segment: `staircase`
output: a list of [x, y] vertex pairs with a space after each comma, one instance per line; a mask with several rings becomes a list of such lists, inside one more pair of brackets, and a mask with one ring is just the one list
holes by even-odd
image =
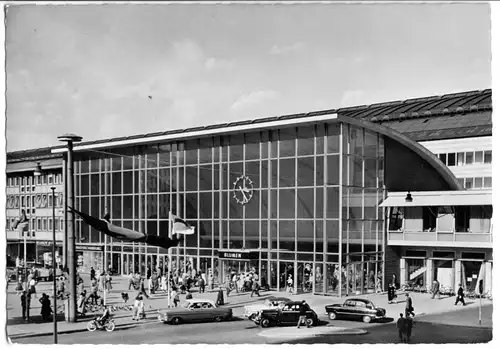
[[427, 268], [428, 267], [424, 266], [420, 268], [411, 273], [409, 277], [409, 281], [413, 280], [417, 277], [426, 272]]

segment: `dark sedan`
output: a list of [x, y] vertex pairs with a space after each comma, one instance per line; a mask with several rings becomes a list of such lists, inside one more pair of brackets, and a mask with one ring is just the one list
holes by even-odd
[[[290, 325], [297, 325], [300, 315], [300, 305], [303, 303], [299, 301], [286, 302], [283, 307], [272, 309], [263, 309], [253, 319], [254, 322], [262, 327], [268, 327], [271, 325], [285, 326]], [[306, 311], [306, 325], [309, 326], [317, 325], [319, 321], [316, 313], [305, 303]]]
[[353, 298], [345, 301], [344, 304], [336, 304], [324, 306], [330, 320], [334, 320], [339, 318], [354, 319], [358, 320], [361, 319], [366, 323], [370, 323], [374, 320], [385, 318], [386, 314], [386, 310], [382, 308], [376, 307], [373, 302], [367, 299], [357, 298]]

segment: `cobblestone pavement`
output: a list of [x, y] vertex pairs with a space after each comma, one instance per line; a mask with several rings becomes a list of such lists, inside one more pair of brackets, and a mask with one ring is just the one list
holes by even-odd
[[[7, 332], [9, 337], [13, 338], [27, 336], [47, 335], [53, 333], [53, 322], [41, 322], [39, 298], [43, 292], [52, 295], [52, 282], [40, 282], [37, 286], [37, 296], [32, 300], [31, 321], [27, 323], [21, 319], [20, 297], [14, 292], [14, 283], [9, 283], [7, 293]], [[326, 319], [324, 306], [331, 303], [343, 302], [345, 298], [307, 294], [289, 295], [285, 292], [270, 291], [261, 293], [261, 297], [250, 297], [250, 293], [236, 293], [232, 291], [229, 296], [224, 292], [226, 306], [232, 307], [234, 316], [239, 317], [243, 315], [243, 307], [248, 304], [263, 302], [266, 297], [273, 296], [281, 296], [288, 297], [294, 300], [305, 300], [318, 314]], [[436, 314], [463, 309], [463, 306], [454, 306], [454, 298], [431, 299], [429, 294], [411, 293], [417, 317], [430, 314]], [[404, 294], [398, 294], [399, 303], [393, 304], [388, 304], [386, 294], [369, 294], [362, 297], [370, 299], [376, 304], [386, 309], [389, 322], [398, 317], [399, 313], [404, 311]], [[128, 278], [120, 276], [113, 276], [113, 290], [108, 294], [107, 303], [114, 305], [124, 304], [120, 294], [127, 291], [130, 299], [128, 304], [132, 304], [132, 300], [138, 291], [127, 290], [128, 284]], [[146, 318], [141, 323], [156, 322], [156, 311], [167, 308], [167, 294], [160, 291], [145, 300], [146, 310]], [[80, 319], [75, 323], [65, 322], [62, 313], [58, 318], [58, 333], [67, 333], [85, 331], [85, 322], [92, 318], [92, 314]], [[138, 325], [131, 320], [131, 312], [127, 310], [116, 310], [113, 314], [117, 326]], [[202, 298], [216, 300], [217, 296], [217, 290], [206, 292], [200, 295], [195, 288], [193, 294], [194, 298]], [[479, 300], [467, 300], [467, 308], [478, 308]], [[89, 275], [82, 275], [85, 285], [89, 285]], [[478, 321], [467, 321], [469, 326], [479, 326]], [[492, 300], [481, 300], [484, 306], [492, 304]], [[481, 327], [488, 326], [488, 323], [483, 322]], [[354, 327], [359, 327], [361, 324], [353, 323]], [[181, 295], [181, 303], [184, 299], [185, 295]]]

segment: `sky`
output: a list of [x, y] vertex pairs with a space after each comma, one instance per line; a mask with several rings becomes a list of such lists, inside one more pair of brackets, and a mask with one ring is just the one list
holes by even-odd
[[57, 136], [66, 133], [77, 133], [86, 141], [288, 114], [491, 88], [491, 36], [490, 9], [488, 4], [333, 4], [281, 4], [157, 4], [40, 6], [32, 5], [9, 5], [6, 15], [6, 121], [7, 151], [45, 147], [57, 144]]

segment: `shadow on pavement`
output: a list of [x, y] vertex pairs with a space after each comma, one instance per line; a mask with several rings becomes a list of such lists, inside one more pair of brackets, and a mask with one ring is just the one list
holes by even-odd
[[373, 322], [380, 323], [384, 323], [382, 324], [389, 323], [390, 323], [394, 321], [394, 318], [390, 317], [386, 317], [382, 319], [379, 319]]

